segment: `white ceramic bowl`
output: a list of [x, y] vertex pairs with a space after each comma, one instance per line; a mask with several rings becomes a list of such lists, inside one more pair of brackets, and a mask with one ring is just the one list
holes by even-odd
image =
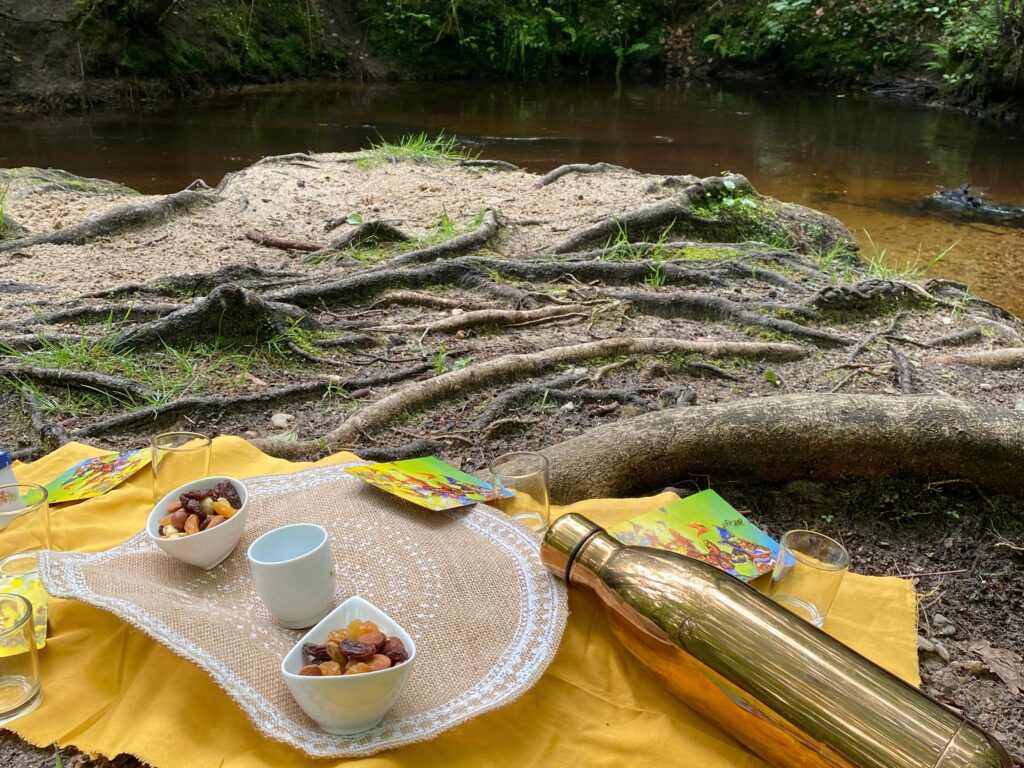
[[[389, 616], [361, 597], [353, 596], [343, 602], [308, 632], [282, 660], [281, 670], [285, 682], [300, 708], [327, 732], [340, 735], [351, 735], [374, 728], [394, 704], [412, 672], [416, 657], [416, 647], [411, 637]], [[305, 643], [324, 644], [332, 630], [345, 628], [353, 619], [374, 621], [386, 636], [396, 636], [402, 641], [410, 657], [407, 661], [387, 669], [352, 675], [326, 676], [300, 676], [299, 671], [306, 663], [302, 648]]]
[[[211, 569], [226, 559], [239, 542], [244, 531], [248, 514], [248, 495], [245, 485], [239, 480], [223, 476], [213, 476], [187, 483], [169, 493], [155, 505], [147, 521], [146, 532], [159, 548], [172, 557], [207, 570]], [[189, 491], [210, 488], [225, 480], [229, 481], [237, 491], [241, 500], [241, 507], [233, 516], [214, 528], [179, 538], [163, 538], [159, 532], [159, 520], [168, 514], [166, 509], [183, 493]]]

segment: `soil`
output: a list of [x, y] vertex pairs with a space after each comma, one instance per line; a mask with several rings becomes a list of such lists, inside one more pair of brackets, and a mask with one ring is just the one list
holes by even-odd
[[[948, 281], [916, 282], [871, 271], [846, 243], [843, 225], [821, 214], [761, 197], [738, 175], [703, 179], [649, 175], [610, 166], [581, 166], [547, 179], [501, 164], [464, 164], [406, 152], [272, 157], [227, 178], [214, 190], [199, 188], [189, 210], [168, 209], [164, 198], [142, 196], [96, 181], [27, 170], [0, 172], [10, 184], [5, 214], [38, 239], [0, 241], [0, 367], [0, 443], [29, 460], [72, 438], [121, 449], [174, 426], [244, 436], [279, 456], [313, 456], [344, 447], [376, 460], [432, 453], [472, 471], [504, 451], [540, 449], [604, 424], [627, 424], [634, 415], [797, 392], [952, 396], [1005, 409], [1008, 420], [1024, 409], [1018, 353], [1024, 342], [1021, 321]], [[1010, 750], [1024, 755], [1024, 705], [1019, 694], [1023, 591], [1017, 573], [1024, 555], [1024, 501], [949, 477], [858, 480], [853, 466], [848, 481], [749, 485], [715, 476], [714, 487], [774, 535], [793, 527], [814, 527], [841, 538], [853, 554], [855, 570], [917, 579], [924, 690], [997, 734]], [[145, 403], [105, 393], [102, 382], [79, 389], [41, 379], [28, 366], [106, 374], [142, 384], [152, 392]], [[407, 243], [365, 242], [314, 251], [373, 222], [389, 224], [412, 239]], [[52, 751], [30, 749], [8, 734], [0, 743], [3, 765], [53, 765]], [[655, 339], [651, 348], [630, 353], [573, 354], [607, 339]], [[127, 223], [125, 204], [160, 211], [142, 227]], [[707, 477], [685, 477], [675, 483], [685, 492], [708, 485]], [[175, 308], [196, 312], [173, 327], [166, 322]], [[157, 328], [157, 343], [128, 343]], [[993, 353], [1011, 355], [1008, 367], [993, 367]], [[541, 350], [556, 350], [554, 362], [536, 362]], [[989, 646], [1011, 653], [1001, 667]]]

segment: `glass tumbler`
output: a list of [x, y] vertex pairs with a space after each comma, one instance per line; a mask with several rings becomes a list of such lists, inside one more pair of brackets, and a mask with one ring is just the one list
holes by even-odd
[[36, 645], [33, 636], [32, 605], [24, 596], [12, 594], [0, 595], [0, 726], [35, 709], [41, 699], [40, 670]]
[[211, 438], [202, 434], [189, 432], [169, 432], [156, 435], [152, 439], [152, 463], [154, 503], [158, 502], [165, 496], [176, 488], [189, 482], [207, 477], [209, 473], [211, 446]]
[[45, 647], [48, 613], [48, 596], [40, 580], [35, 552], [39, 550], [52, 549], [48, 495], [45, 488], [36, 484], [20, 483], [0, 487], [0, 594], [18, 594], [28, 599], [33, 608], [35, 639], [37, 647]]
[[773, 572], [769, 593], [771, 599], [817, 627], [822, 626], [850, 564], [850, 555], [840, 543], [822, 534], [806, 530], [790, 530], [781, 537], [779, 555]]
[[498, 457], [490, 463], [491, 479], [496, 490], [507, 490], [515, 493], [513, 497], [496, 499], [490, 503], [513, 518], [522, 522], [535, 531], [542, 532], [548, 527], [550, 510], [549, 499], [549, 461], [543, 454], [529, 452], [511, 452]]

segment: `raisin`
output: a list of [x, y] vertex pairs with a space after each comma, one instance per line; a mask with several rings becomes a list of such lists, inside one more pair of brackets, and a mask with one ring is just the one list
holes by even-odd
[[362, 643], [373, 645], [378, 653], [386, 641], [386, 637], [382, 632], [374, 631], [359, 635], [355, 639]]
[[392, 664], [396, 665], [407, 660], [409, 657], [402, 641], [396, 636], [390, 636], [384, 643], [381, 653], [386, 656], [391, 660]]
[[323, 676], [342, 675], [342, 667], [337, 662], [331, 661], [320, 663], [319, 667]]
[[318, 663], [326, 662], [332, 660], [326, 649], [326, 645], [322, 644], [307, 643], [303, 645], [302, 651], [305, 655], [310, 658], [313, 662]]
[[376, 649], [373, 645], [355, 640], [345, 640], [340, 643], [340, 649], [349, 659], [353, 659], [357, 661], [367, 661], [376, 653]]
[[237, 510], [241, 508], [241, 498], [234, 486], [228, 481], [223, 481], [217, 484], [211, 492], [212, 498], [225, 498], [232, 507]]

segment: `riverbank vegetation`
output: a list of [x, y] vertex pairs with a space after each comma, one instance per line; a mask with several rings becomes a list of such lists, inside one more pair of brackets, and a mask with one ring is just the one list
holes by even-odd
[[230, 84], [339, 76], [361, 79], [382, 77], [532, 79], [556, 76], [625, 78], [769, 76], [835, 85], [901, 83], [896, 92], [1009, 114], [1024, 100], [1024, 0], [899, 0], [850, 3], [839, 0], [461, 0], [47, 0], [45, 18], [20, 0], [0, 0], [0, 18], [14, 21], [0, 38], [0, 102], [23, 106], [32, 99], [52, 109], [161, 97]]

